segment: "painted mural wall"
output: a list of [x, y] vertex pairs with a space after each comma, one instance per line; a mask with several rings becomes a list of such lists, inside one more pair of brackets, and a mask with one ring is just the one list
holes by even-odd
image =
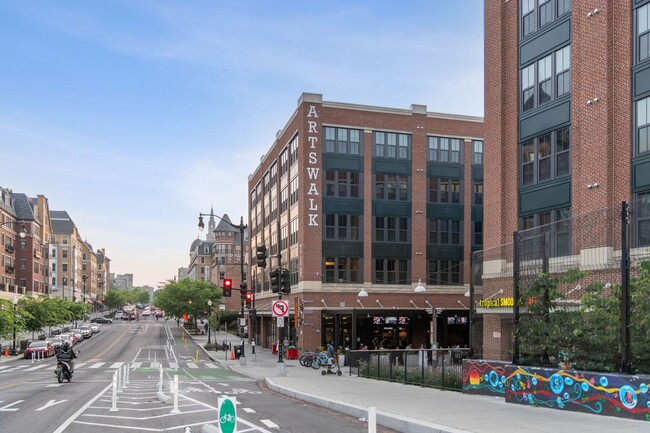
[[600, 415], [622, 417], [650, 421], [650, 376], [635, 376], [606, 373], [517, 366], [501, 362], [482, 360], [463, 360], [463, 393], [499, 396], [505, 397], [506, 402], [564, 410], [578, 411]]

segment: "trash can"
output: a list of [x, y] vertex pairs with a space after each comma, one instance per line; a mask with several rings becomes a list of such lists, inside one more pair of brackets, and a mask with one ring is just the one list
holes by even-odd
[[240, 359], [241, 355], [241, 346], [235, 346], [234, 349], [234, 353], [235, 359]]

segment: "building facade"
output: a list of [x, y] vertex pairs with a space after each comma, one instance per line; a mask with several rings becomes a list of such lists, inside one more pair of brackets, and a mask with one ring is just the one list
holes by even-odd
[[16, 267], [16, 247], [20, 238], [19, 233], [21, 229], [15, 209], [15, 200], [10, 189], [0, 187], [0, 240], [2, 243], [0, 253], [0, 296], [6, 299], [12, 299], [14, 295], [19, 293], [19, 287], [17, 282]]
[[[650, 247], [650, 113], [648, 109], [650, 100], [650, 2], [635, 0], [610, 1], [594, 3], [565, 0], [514, 0], [503, 2], [485, 2], [485, 251], [492, 251], [513, 242], [513, 232], [539, 228], [549, 235], [551, 263], [561, 257], [582, 270], [587, 263], [593, 271], [605, 269], [620, 253], [620, 231], [606, 221], [596, 241], [584, 237], [576, 224], [577, 218], [604, 209], [620, 207], [622, 201], [630, 201], [633, 209], [632, 248]], [[513, 334], [512, 308], [494, 309], [480, 308], [476, 311], [483, 316], [483, 358], [510, 360]], [[503, 289], [503, 297], [513, 297], [512, 255], [495, 255], [483, 262], [483, 299], [492, 298]]]
[[49, 236], [46, 231], [47, 225], [40, 219], [45, 213], [39, 210], [39, 200], [20, 193], [12, 193], [17, 217], [20, 224], [26, 228], [26, 238], [19, 238], [16, 248], [16, 279], [19, 287], [24, 294], [30, 296], [47, 295], [49, 291], [48, 248], [47, 240]]
[[129, 289], [133, 288], [133, 274], [118, 274], [110, 273], [110, 280], [112, 284], [112, 288], [121, 289]]
[[270, 290], [270, 271], [280, 267], [290, 272], [291, 292], [282, 299], [288, 300], [290, 313], [283, 332], [300, 349], [312, 349], [331, 341], [337, 346], [356, 348], [361, 344], [384, 347], [457, 346], [468, 345], [468, 315], [466, 294], [470, 272], [469, 258], [473, 250], [483, 248], [483, 118], [426, 112], [426, 105], [413, 105], [407, 110], [323, 101], [322, 95], [304, 93], [299, 99], [297, 108], [249, 178], [249, 223], [250, 249], [254, 255], [258, 246], [266, 245], [269, 256], [266, 268], [251, 267], [249, 287], [255, 292], [255, 322], [253, 328], [258, 343], [269, 347], [277, 341], [278, 335], [271, 308], [278, 296]]
[[56, 286], [57, 292], [57, 296], [75, 301], [81, 300], [82, 286], [82, 245], [83, 241], [79, 233], [77, 226], [66, 211], [60, 211], [50, 210], [50, 219], [52, 227], [52, 234], [50, 248], [50, 269], [54, 279], [59, 284]]

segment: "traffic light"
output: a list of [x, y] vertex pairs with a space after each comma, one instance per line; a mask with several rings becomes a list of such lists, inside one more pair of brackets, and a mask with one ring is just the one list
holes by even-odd
[[280, 277], [279, 282], [282, 293], [286, 294], [290, 294], [291, 291], [290, 274], [289, 270], [285, 269], [284, 269], [280, 271]]
[[270, 272], [270, 279], [271, 291], [274, 293], [278, 293], [278, 292], [280, 288], [279, 283], [279, 279], [280, 269], [275, 269]]
[[247, 291], [244, 296], [246, 304], [246, 308], [251, 308], [252, 298], [252, 292]]
[[246, 282], [242, 282], [240, 285], [240, 287], [241, 297], [244, 298], [246, 294], [247, 293], [248, 293], [247, 283]]
[[267, 262], [266, 263], [267, 255], [267, 249], [265, 245], [260, 245], [262, 246], [257, 246], [256, 253], [257, 262], [257, 266], [262, 268], [266, 268]]
[[231, 297], [232, 289], [232, 279], [224, 279], [223, 286], [223, 296], [226, 297]]

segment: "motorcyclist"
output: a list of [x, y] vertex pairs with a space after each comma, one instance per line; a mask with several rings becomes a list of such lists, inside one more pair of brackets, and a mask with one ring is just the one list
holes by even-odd
[[76, 355], [72, 349], [68, 341], [64, 341], [61, 347], [58, 351], [56, 355], [57, 357], [57, 361], [62, 361], [68, 363], [70, 367], [70, 373], [72, 373], [74, 369], [74, 360], [76, 357]]

